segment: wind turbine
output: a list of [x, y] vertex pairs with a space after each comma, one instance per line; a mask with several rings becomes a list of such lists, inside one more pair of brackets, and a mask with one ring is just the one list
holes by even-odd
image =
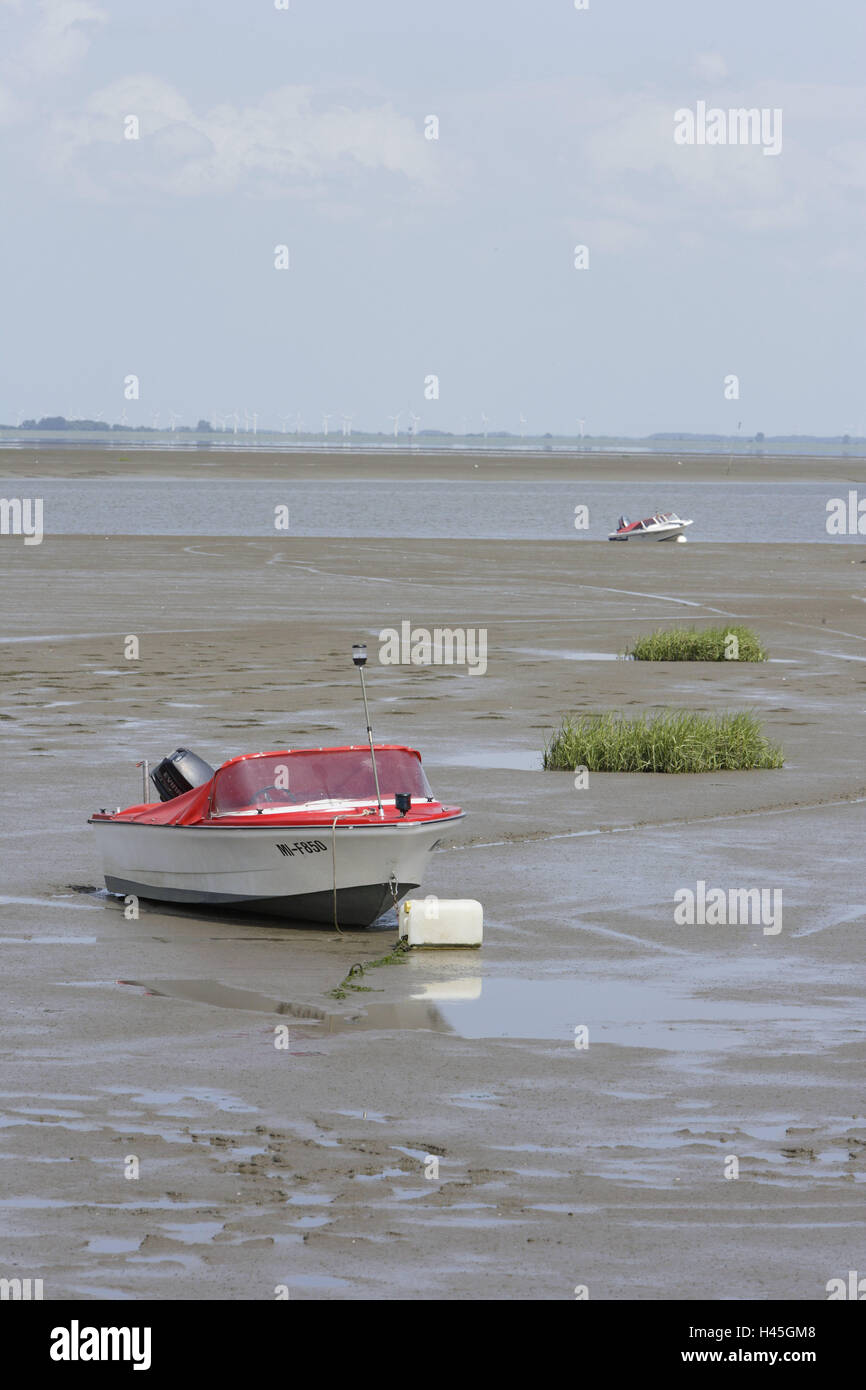
[[180, 413], [174, 411], [170, 411], [170, 428], [171, 432], [175, 432], [175, 422], [181, 418]]
[[234, 411], [230, 412], [227, 418], [231, 419], [233, 422], [233, 434], [236, 436], [238, 432], [239, 424], [239, 414], [237, 408]]
[[351, 437], [351, 427], [353, 416], [342, 413], [341, 415], [342, 423], [342, 433], [344, 437]]
[[487, 428], [489, 421], [487, 416], [485, 412], [481, 412], [481, 419], [483, 436], [486, 440], [487, 436]]
[[520, 427], [520, 437], [523, 438], [525, 437], [525, 426], [527, 422], [524, 414], [520, 413], [519, 417]]
[[225, 418], [218, 412], [215, 410], [211, 413], [212, 415], [213, 423], [216, 430], [220, 432], [224, 431], [225, 425]]
[[16, 429], [20, 427], [24, 412], [20, 410], [16, 412]]
[[398, 433], [400, 414], [396, 414], [386, 417], [393, 422], [393, 435], [396, 440], [398, 436]]
[[279, 417], [281, 421], [282, 425], [282, 433], [286, 435], [287, 431], [286, 426], [287, 422], [291, 417], [290, 415], [283, 415]]
[[417, 426], [420, 421], [420, 416], [410, 411], [410, 423], [409, 434], [413, 440], [417, 435]]
[[119, 422], [121, 427], [125, 428], [128, 423], [126, 410], [124, 405], [122, 409]]
[[578, 422], [580, 430], [580, 437], [582, 441], [584, 437], [584, 427], [586, 422], [585, 419], [578, 417]]
[[154, 411], [152, 418], [152, 427], [155, 431], [158, 427], [160, 411]]
[[296, 415], [295, 428], [295, 432], [296, 437], [302, 431], [303, 423], [302, 417], [299, 411]]
[[323, 431], [324, 437], [328, 438], [328, 432], [329, 422], [331, 417], [330, 414], [323, 414]]

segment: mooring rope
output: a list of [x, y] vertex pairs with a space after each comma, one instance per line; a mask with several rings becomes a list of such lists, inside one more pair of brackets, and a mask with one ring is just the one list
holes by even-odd
[[332, 824], [332, 865], [333, 887], [333, 915], [334, 927], [339, 934], [343, 934], [338, 922], [337, 913], [337, 888], [336, 865], [336, 826], [340, 816], [336, 816]]
[[[340, 935], [344, 934], [338, 923], [337, 904], [336, 846], [336, 826], [341, 817], [339, 813], [332, 822], [332, 871], [333, 893], [333, 920], [335, 929]], [[362, 816], [375, 814], [372, 809], [366, 809], [361, 812]], [[342, 813], [346, 815], [358, 815], [357, 811], [350, 813]]]

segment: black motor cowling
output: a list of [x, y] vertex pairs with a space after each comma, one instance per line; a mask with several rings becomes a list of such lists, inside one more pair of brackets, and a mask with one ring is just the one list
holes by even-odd
[[150, 776], [162, 802], [172, 800], [195, 787], [203, 785], [213, 777], [214, 769], [205, 761], [197, 755], [184, 748], [180, 748], [163, 760], [151, 771]]

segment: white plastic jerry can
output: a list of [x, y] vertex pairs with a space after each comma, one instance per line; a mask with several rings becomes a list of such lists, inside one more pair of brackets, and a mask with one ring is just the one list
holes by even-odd
[[483, 934], [483, 907], [477, 900], [443, 900], [430, 895], [423, 899], [407, 899], [401, 904], [399, 912], [399, 938], [406, 941], [409, 946], [454, 946], [481, 947]]

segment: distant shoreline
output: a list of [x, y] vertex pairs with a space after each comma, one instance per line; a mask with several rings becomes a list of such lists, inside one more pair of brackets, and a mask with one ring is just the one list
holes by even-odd
[[117, 443], [0, 447], [0, 477], [57, 478], [127, 477], [252, 479], [285, 478], [395, 478], [515, 481], [578, 480], [638, 482], [715, 481], [745, 482], [814, 480], [855, 486], [866, 484], [866, 458], [846, 456], [671, 452], [523, 451], [499, 450], [363, 449], [345, 444], [326, 449], [302, 448], [281, 450], [265, 447], [141, 447]]

